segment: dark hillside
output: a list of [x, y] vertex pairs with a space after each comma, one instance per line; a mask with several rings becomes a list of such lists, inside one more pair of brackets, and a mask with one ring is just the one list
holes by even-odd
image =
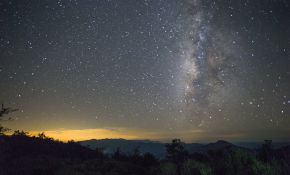
[[[126, 142], [127, 149], [131, 153], [125, 152], [118, 148], [110, 154], [104, 154], [101, 149], [93, 149], [72, 141], [66, 143], [54, 140], [40, 133], [37, 137], [32, 137], [24, 132], [16, 131], [12, 136], [0, 135], [0, 174], [3, 175], [92, 175], [189, 175], [230, 175], [234, 174], [241, 175], [289, 175], [290, 171], [290, 147], [288, 146], [273, 150], [271, 141], [266, 141], [259, 149], [253, 150], [242, 148], [225, 141], [218, 141], [214, 143], [206, 144], [184, 144], [178, 139], [174, 139], [172, 143], [164, 144], [147, 141], [137, 141], [113, 140], [115, 141], [105, 140], [107, 145], [116, 146], [121, 143]], [[162, 145], [165, 152], [164, 158], [158, 160], [152, 153], [142, 153], [137, 146], [141, 143], [147, 145], [149, 149], [151, 144]], [[190, 151], [187, 151], [191, 148], [195, 148]]]

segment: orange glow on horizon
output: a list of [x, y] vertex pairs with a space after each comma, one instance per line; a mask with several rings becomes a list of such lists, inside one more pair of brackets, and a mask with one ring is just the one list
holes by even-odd
[[[190, 142], [207, 141], [203, 139], [207, 137], [211, 134], [203, 130], [194, 130], [179, 132], [169, 133], [157, 131], [150, 131], [142, 130], [127, 128], [94, 128], [92, 129], [61, 129], [42, 131], [29, 131], [29, 134], [35, 136], [43, 132], [47, 136], [65, 142], [70, 140], [79, 141], [94, 139], [116, 139], [139, 140], [147, 140], [165, 141], [169, 141], [174, 138], [180, 138], [186, 142]], [[226, 135], [222, 134], [217, 136], [212, 136], [211, 140], [225, 139], [228, 140], [239, 138], [241, 138], [244, 136], [241, 134], [236, 134], [232, 133], [234, 134]]]
[[184, 142], [189, 142], [193, 141], [193, 138], [199, 140], [204, 137], [204, 131], [200, 130], [196, 130], [181, 132], [177, 134], [163, 132], [157, 131], [152, 131], [136, 129], [128, 128], [95, 128], [93, 129], [78, 129], [74, 130], [70, 129], [62, 129], [42, 131], [29, 131], [30, 134], [35, 136], [42, 132], [47, 136], [56, 139], [60, 140], [65, 142], [70, 140], [79, 141], [94, 139], [121, 139], [119, 138], [130, 140], [148, 140], [165, 141], [169, 141], [174, 138], [182, 138]]
[[[70, 130], [62, 129], [56, 130], [52, 130], [44, 131], [45, 135], [49, 137], [63, 141], [73, 140], [78, 141], [93, 139], [104, 139], [108, 138], [113, 139], [121, 138], [126, 139], [141, 139], [145, 138], [143, 134], [141, 133], [137, 133], [133, 134], [133, 132], [122, 128], [117, 128], [119, 129], [88, 129]], [[29, 133], [32, 135], [38, 135], [36, 134], [43, 132], [41, 131], [30, 131]]]

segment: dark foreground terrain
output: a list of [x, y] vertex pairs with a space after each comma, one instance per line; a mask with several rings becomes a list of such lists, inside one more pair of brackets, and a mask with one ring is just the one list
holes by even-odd
[[103, 149], [97, 148], [92, 149], [75, 142], [71, 141], [67, 143], [60, 142], [46, 136], [42, 133], [35, 137], [30, 136], [26, 133], [21, 131], [15, 131], [13, 135], [9, 136], [1, 134], [0, 139], [0, 175], [83, 175], [234, 175], [290, 175], [290, 146], [282, 147], [278, 149], [273, 149], [271, 141], [267, 141], [258, 149], [248, 149], [236, 146], [230, 143], [224, 141], [220, 141], [207, 145], [207, 148], [197, 152], [193, 151], [188, 151], [180, 140], [176, 139], [169, 144], [164, 144], [165, 154], [165, 158], [157, 158], [153, 154], [149, 153], [140, 152], [138, 147], [134, 148], [131, 153], [126, 153], [117, 148], [114, 152], [109, 154], [103, 153]]

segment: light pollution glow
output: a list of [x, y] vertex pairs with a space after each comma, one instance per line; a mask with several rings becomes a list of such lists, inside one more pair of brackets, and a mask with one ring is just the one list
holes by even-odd
[[[223, 138], [233, 139], [238, 138], [243, 138], [244, 135], [238, 133], [234, 133], [230, 134], [220, 133], [218, 137], [215, 136], [209, 140], [204, 140], [205, 136], [209, 136], [207, 135], [211, 134], [204, 130], [199, 130], [183, 131], [173, 134], [169, 134], [165, 132], [164, 133], [156, 131], [149, 132], [144, 130], [131, 129], [123, 128], [107, 128], [109, 129], [101, 128], [96, 129], [75, 129], [77, 130], [64, 129], [50, 130], [44, 131], [45, 135], [61, 141], [67, 141], [71, 140], [78, 141], [94, 139], [121, 139], [119, 138], [130, 140], [155, 140], [167, 142], [174, 138], [174, 137], [178, 138], [181, 136], [183, 136], [185, 142], [193, 142], [191, 141], [200, 142], [207, 142], [218, 138], [222, 139]], [[29, 135], [36, 136], [43, 131], [29, 131]]]

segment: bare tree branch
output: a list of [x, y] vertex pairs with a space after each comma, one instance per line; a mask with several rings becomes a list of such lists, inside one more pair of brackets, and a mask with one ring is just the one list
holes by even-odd
[[2, 117], [7, 114], [17, 111], [18, 111], [18, 109], [14, 109], [9, 107], [7, 108], [4, 107], [4, 105], [3, 103], [0, 111], [0, 117]]

